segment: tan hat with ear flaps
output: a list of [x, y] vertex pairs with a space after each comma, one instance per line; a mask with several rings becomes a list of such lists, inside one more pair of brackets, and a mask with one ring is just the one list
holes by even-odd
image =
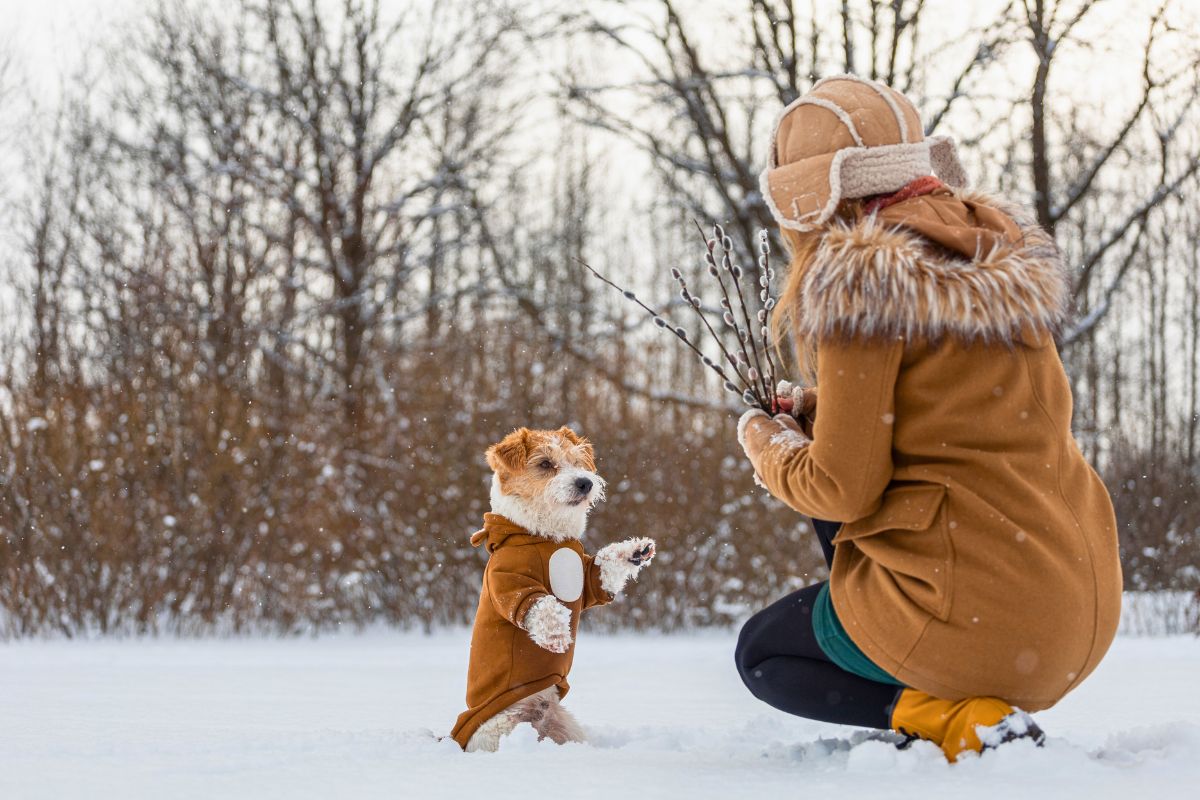
[[903, 94], [882, 84], [849, 74], [822, 79], [807, 93], [784, 108], [777, 120], [769, 167], [761, 173], [760, 188], [773, 216], [782, 227], [803, 231], [813, 230], [831, 219], [841, 201], [897, 191], [918, 177], [934, 174], [949, 186], [962, 187], [968, 182], [951, 138], [944, 136], [925, 137], [918, 111]]

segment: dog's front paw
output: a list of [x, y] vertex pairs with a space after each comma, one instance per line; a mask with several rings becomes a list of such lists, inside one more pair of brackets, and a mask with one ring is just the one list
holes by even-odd
[[523, 621], [523, 626], [535, 644], [551, 652], [564, 654], [570, 647], [572, 642], [570, 610], [552, 595], [546, 595], [533, 602]]
[[631, 563], [639, 567], [647, 565], [653, 558], [655, 554], [655, 543], [652, 539], [646, 538], [637, 539], [631, 540], [633, 551], [628, 555], [627, 560]]
[[605, 546], [597, 554], [595, 559], [600, 568], [601, 587], [614, 596], [623, 589], [627, 581], [632, 578], [653, 559], [656, 552], [654, 540], [647, 538], [639, 537]]

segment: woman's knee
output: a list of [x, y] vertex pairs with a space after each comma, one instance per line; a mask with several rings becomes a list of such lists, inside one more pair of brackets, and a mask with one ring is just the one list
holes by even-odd
[[750, 617], [741, 627], [735, 649], [734, 658], [739, 674], [746, 685], [753, 690], [748, 676], [754, 665], [765, 658], [768, 654], [762, 653], [759, 644], [760, 634], [765, 625], [766, 609]]

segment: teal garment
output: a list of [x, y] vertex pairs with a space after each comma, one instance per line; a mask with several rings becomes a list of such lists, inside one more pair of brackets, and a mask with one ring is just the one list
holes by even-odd
[[845, 671], [876, 682], [900, 686], [904, 685], [869, 659], [850, 638], [837, 616], [830, 597], [828, 581], [822, 585], [815, 602], [812, 621], [814, 633], [819, 646], [832, 662]]

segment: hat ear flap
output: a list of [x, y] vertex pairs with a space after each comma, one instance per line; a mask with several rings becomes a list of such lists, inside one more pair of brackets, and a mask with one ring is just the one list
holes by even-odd
[[948, 136], [932, 136], [927, 138], [930, 150], [930, 161], [935, 175], [945, 183], [954, 187], [965, 187], [968, 183], [966, 172], [958, 157], [954, 140]]
[[771, 214], [781, 227], [804, 232], [817, 229], [833, 216], [843, 196], [843, 163], [848, 152], [858, 148], [845, 148], [833, 153], [822, 154], [786, 165], [764, 170], [760, 177], [760, 190]]
[[529, 437], [530, 431], [526, 428], [518, 428], [508, 435], [498, 443], [489, 448], [486, 452], [487, 463], [494, 471], [511, 473], [519, 471], [525, 464], [529, 455]]

